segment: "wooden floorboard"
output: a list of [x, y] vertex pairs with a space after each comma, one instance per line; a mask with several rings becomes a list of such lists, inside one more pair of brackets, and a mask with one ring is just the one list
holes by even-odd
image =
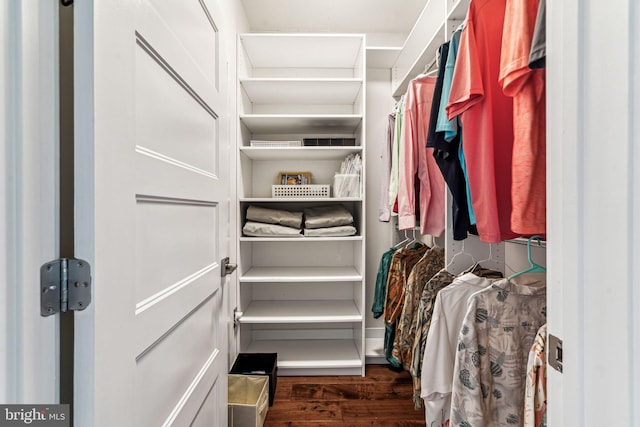
[[273, 405], [268, 410], [264, 427], [368, 427], [372, 426], [387, 427], [425, 427], [424, 411], [414, 409], [412, 381], [408, 372], [394, 370], [386, 365], [366, 365], [366, 377], [354, 376], [290, 377], [278, 377], [275, 400]]

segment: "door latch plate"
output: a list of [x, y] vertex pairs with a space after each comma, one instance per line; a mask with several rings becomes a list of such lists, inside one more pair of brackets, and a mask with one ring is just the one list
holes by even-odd
[[548, 364], [553, 368], [562, 373], [563, 371], [563, 353], [562, 340], [555, 336], [549, 333], [548, 338]]
[[226, 257], [221, 260], [221, 276], [224, 277], [224, 276], [232, 274], [237, 268], [237, 264], [233, 263], [230, 263], [230, 257]]

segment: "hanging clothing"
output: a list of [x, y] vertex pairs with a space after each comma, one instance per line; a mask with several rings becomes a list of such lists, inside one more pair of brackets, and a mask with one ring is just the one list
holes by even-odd
[[[469, 297], [468, 308], [460, 332], [457, 346], [452, 389], [451, 426], [479, 426], [509, 427], [523, 424], [523, 414], [528, 352], [540, 327], [546, 323], [546, 287], [544, 281], [533, 280], [526, 284], [518, 284], [507, 279], [502, 279]], [[526, 281], [528, 276], [519, 276]]]
[[513, 125], [514, 133], [512, 163], [512, 188], [511, 192], [513, 207], [511, 214], [511, 229], [516, 233], [526, 235], [546, 235], [546, 121], [545, 80], [543, 69], [530, 69], [529, 58], [538, 5], [538, 0], [507, 0], [505, 13], [499, 81], [505, 94], [513, 98]]
[[[446, 66], [440, 66], [434, 94], [434, 100], [431, 107], [431, 116], [427, 141], [427, 146], [432, 147], [435, 161], [452, 195], [451, 215], [454, 240], [465, 240], [469, 231], [475, 231], [475, 227], [471, 228], [467, 203], [467, 195], [466, 182], [460, 164], [458, 156], [459, 142], [459, 137], [455, 136], [451, 141], [447, 141], [445, 130], [438, 130], [438, 124], [440, 113], [440, 108], [444, 95], [444, 79], [446, 71]], [[449, 41], [440, 46], [440, 60], [447, 64], [449, 56]], [[445, 116], [445, 124], [448, 129], [448, 120]]]
[[433, 302], [437, 293], [442, 289], [454, 282], [455, 276], [449, 273], [444, 267], [432, 277], [426, 285], [420, 298], [418, 310], [416, 317], [416, 331], [412, 345], [413, 359], [409, 370], [413, 380], [414, 397], [413, 395], [414, 407], [417, 409], [421, 408], [422, 402], [420, 398], [422, 359], [423, 351], [431, 321]]
[[[429, 117], [434, 91], [436, 78], [427, 76], [419, 76], [410, 82], [406, 95], [402, 129], [403, 138], [400, 153], [401, 164], [398, 193], [398, 222], [400, 230], [411, 229], [417, 225], [416, 216], [420, 217], [420, 231], [422, 235], [440, 236], [444, 231], [445, 214], [444, 191], [444, 180], [433, 157], [433, 150], [425, 146], [429, 122]], [[419, 202], [416, 198], [415, 190], [416, 184], [419, 184]], [[419, 204], [419, 214], [416, 208], [416, 204]]]
[[446, 107], [448, 103], [458, 50], [459, 44], [460, 36], [464, 27], [464, 22], [454, 32], [451, 37], [445, 68], [442, 91], [436, 128], [436, 132], [445, 132], [445, 141], [450, 142], [458, 139], [458, 160], [465, 184], [465, 191], [469, 220], [469, 224], [474, 227], [469, 231], [476, 235], [478, 233], [475, 227], [476, 221], [472, 205], [468, 174], [464, 157], [462, 131], [459, 115], [449, 121], [446, 111]]
[[425, 245], [420, 244], [412, 249], [403, 248], [397, 251], [393, 254], [388, 276], [387, 287], [387, 293], [385, 302], [384, 313], [385, 332], [384, 345], [385, 357], [390, 364], [396, 367], [401, 367], [401, 362], [394, 357], [392, 353], [395, 340], [398, 319], [402, 311], [404, 300], [405, 285], [413, 267], [422, 257], [429, 248]]
[[529, 59], [529, 64], [530, 68], [544, 68], [546, 65], [546, 0], [540, 0], [536, 20], [534, 31], [531, 43], [531, 47]]
[[387, 281], [390, 267], [394, 253], [397, 251], [396, 248], [391, 248], [382, 254], [380, 261], [376, 277], [374, 296], [372, 307], [372, 312], [375, 319], [379, 318], [384, 312], [385, 301], [387, 289]]
[[435, 247], [428, 250], [425, 254], [415, 265], [412, 270], [407, 281], [405, 292], [405, 298], [402, 313], [399, 319], [398, 328], [393, 353], [397, 360], [401, 361], [405, 370], [410, 371], [412, 362], [413, 352], [413, 344], [416, 333], [418, 308], [426, 285], [431, 282], [432, 277], [444, 267], [444, 262], [445, 256], [443, 248]]
[[546, 416], [546, 360], [545, 353], [547, 330], [547, 326], [545, 323], [539, 330], [530, 351], [527, 366], [524, 418], [524, 427], [547, 427]]
[[399, 180], [400, 168], [400, 148], [403, 143], [402, 130], [405, 98], [403, 94], [397, 103], [394, 111], [395, 115], [395, 123], [393, 144], [391, 152], [391, 170], [389, 176], [389, 191], [388, 202], [392, 217], [394, 212], [397, 212], [397, 208], [393, 209], [397, 201]]
[[[445, 42], [439, 46], [438, 53], [438, 59], [439, 63], [437, 73], [436, 81], [433, 94], [433, 101], [430, 108], [428, 130], [426, 137], [426, 147], [435, 147], [436, 137], [436, 129], [437, 127], [440, 104], [443, 94], [444, 77], [446, 69], [445, 65], [448, 59], [449, 47], [450, 42]], [[444, 135], [440, 136], [444, 139]]]
[[[395, 130], [395, 122], [396, 118], [395, 113], [388, 114], [387, 133], [387, 138], [381, 154], [382, 162], [382, 170], [381, 172], [383, 177], [389, 177], [391, 172], [391, 153], [393, 149]], [[379, 212], [379, 221], [384, 222], [390, 222], [391, 213], [389, 201], [389, 185], [390, 183], [388, 179], [382, 179], [380, 189]]]
[[446, 108], [449, 120], [461, 114], [464, 133], [464, 142], [463, 146], [478, 234], [483, 241], [493, 243], [518, 237], [511, 229], [511, 173], [513, 134], [513, 100], [504, 95], [498, 81], [505, 4], [505, 0], [474, 0], [470, 3], [466, 24], [461, 34], [459, 50], [455, 66], [449, 102]]
[[449, 425], [449, 420], [451, 405], [452, 382], [458, 338], [467, 310], [467, 301], [470, 296], [479, 291], [486, 288], [503, 276], [499, 273], [488, 270], [482, 270], [475, 273], [466, 273], [456, 278], [452, 283], [437, 294], [433, 306], [433, 313], [425, 345], [421, 376], [421, 384], [420, 397], [424, 400], [427, 425]]

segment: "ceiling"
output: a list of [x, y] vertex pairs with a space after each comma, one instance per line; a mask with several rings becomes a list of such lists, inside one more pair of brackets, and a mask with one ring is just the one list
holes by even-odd
[[425, 5], [428, 0], [242, 0], [249, 23], [251, 32], [322, 32], [345, 33], [363, 33], [373, 36], [377, 39], [393, 39], [393, 44], [397, 44], [397, 40], [404, 40], [411, 30]]

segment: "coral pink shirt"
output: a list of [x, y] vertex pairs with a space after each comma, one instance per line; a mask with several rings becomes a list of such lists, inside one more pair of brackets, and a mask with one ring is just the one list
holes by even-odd
[[445, 224], [445, 186], [444, 179], [433, 157], [433, 148], [426, 148], [426, 139], [436, 80], [435, 77], [419, 76], [410, 83], [405, 100], [405, 111], [403, 116], [402, 131], [404, 144], [400, 148], [400, 158], [398, 200], [399, 230], [412, 229], [416, 224], [415, 181], [416, 171], [420, 182], [419, 203], [420, 230], [422, 235], [440, 236], [444, 232]]
[[479, 237], [486, 242], [495, 242], [518, 237], [511, 229], [511, 174], [513, 135], [513, 100], [504, 95], [498, 81], [502, 41], [503, 19], [505, 12], [505, 0], [472, 0], [469, 8], [466, 25], [462, 32], [447, 109], [448, 119], [461, 115], [464, 142], [463, 147], [468, 172], [472, 203], [476, 218]]
[[515, 232], [526, 235], [546, 233], [546, 146], [545, 133], [546, 113], [544, 87], [544, 69], [529, 69], [529, 57], [538, 8], [539, 0], [507, 0], [503, 32], [499, 81], [505, 95], [513, 97], [514, 114], [513, 118], [514, 134], [512, 172], [512, 196], [513, 208], [511, 216], [511, 227]]

